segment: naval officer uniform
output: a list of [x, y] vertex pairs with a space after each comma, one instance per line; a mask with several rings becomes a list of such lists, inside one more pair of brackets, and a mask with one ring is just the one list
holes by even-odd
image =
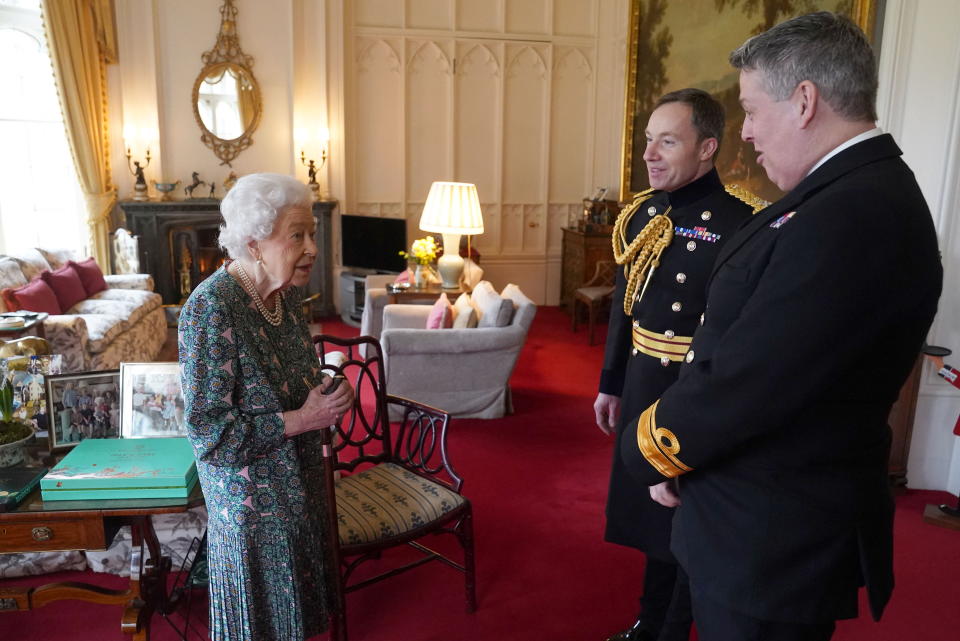
[[[614, 253], [623, 267], [618, 269], [599, 392], [621, 397], [620, 419], [617, 424], [618, 436], [626, 423], [657, 399], [676, 380], [706, 302], [706, 281], [721, 247], [752, 214], [753, 206], [727, 192], [713, 168], [707, 174], [672, 192], [647, 190], [620, 214], [614, 233]], [[615, 440], [606, 513], [605, 540], [645, 551], [648, 558], [647, 583], [641, 603], [645, 625], [658, 629], [670, 600], [676, 564], [669, 548], [673, 509], [659, 505], [650, 498], [648, 488], [627, 474], [619, 452], [620, 438]], [[659, 243], [658, 265], [653, 267], [654, 257], [641, 249], [631, 256], [626, 248], [642, 233], [648, 234], [654, 227], [660, 232], [650, 237], [651, 251]], [[640, 261], [650, 262], [645, 271]]]

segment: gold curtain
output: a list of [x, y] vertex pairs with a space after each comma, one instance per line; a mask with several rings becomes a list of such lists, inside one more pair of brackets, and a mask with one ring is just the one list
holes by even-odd
[[103, 270], [108, 273], [110, 269], [109, 232], [110, 214], [116, 201], [116, 192], [111, 183], [109, 148], [107, 100], [106, 63], [117, 60], [112, 0], [42, 0], [45, 33], [53, 68], [68, 140], [86, 204], [91, 253]]

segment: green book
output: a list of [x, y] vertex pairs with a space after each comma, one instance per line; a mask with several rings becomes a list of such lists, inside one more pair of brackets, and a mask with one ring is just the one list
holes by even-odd
[[186, 438], [145, 438], [141, 439], [86, 439], [73, 448], [40, 482], [43, 501], [136, 498], [185, 498], [189, 495], [197, 479], [196, 467], [193, 450]]
[[24, 466], [0, 467], [0, 513], [15, 509], [23, 500], [38, 484], [47, 471], [46, 467]]

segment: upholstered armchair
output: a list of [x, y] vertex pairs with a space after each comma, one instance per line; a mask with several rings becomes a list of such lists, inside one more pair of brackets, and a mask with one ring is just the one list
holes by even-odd
[[383, 314], [383, 328], [380, 339], [384, 355], [388, 393], [408, 398], [442, 409], [455, 417], [470, 418], [498, 418], [513, 411], [509, 381], [536, 312], [536, 305], [514, 285], [508, 285], [500, 295], [513, 302], [513, 315], [506, 326], [457, 329], [425, 329], [432, 307], [424, 305], [386, 305]]

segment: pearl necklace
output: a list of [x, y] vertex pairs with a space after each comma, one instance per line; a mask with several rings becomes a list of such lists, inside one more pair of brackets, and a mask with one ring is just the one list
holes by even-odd
[[267, 310], [263, 300], [251, 279], [239, 261], [236, 260], [237, 272], [244, 287], [252, 297], [257, 308], [266, 320], [273, 326], [279, 326], [282, 321], [281, 293], [277, 292], [273, 312]]

